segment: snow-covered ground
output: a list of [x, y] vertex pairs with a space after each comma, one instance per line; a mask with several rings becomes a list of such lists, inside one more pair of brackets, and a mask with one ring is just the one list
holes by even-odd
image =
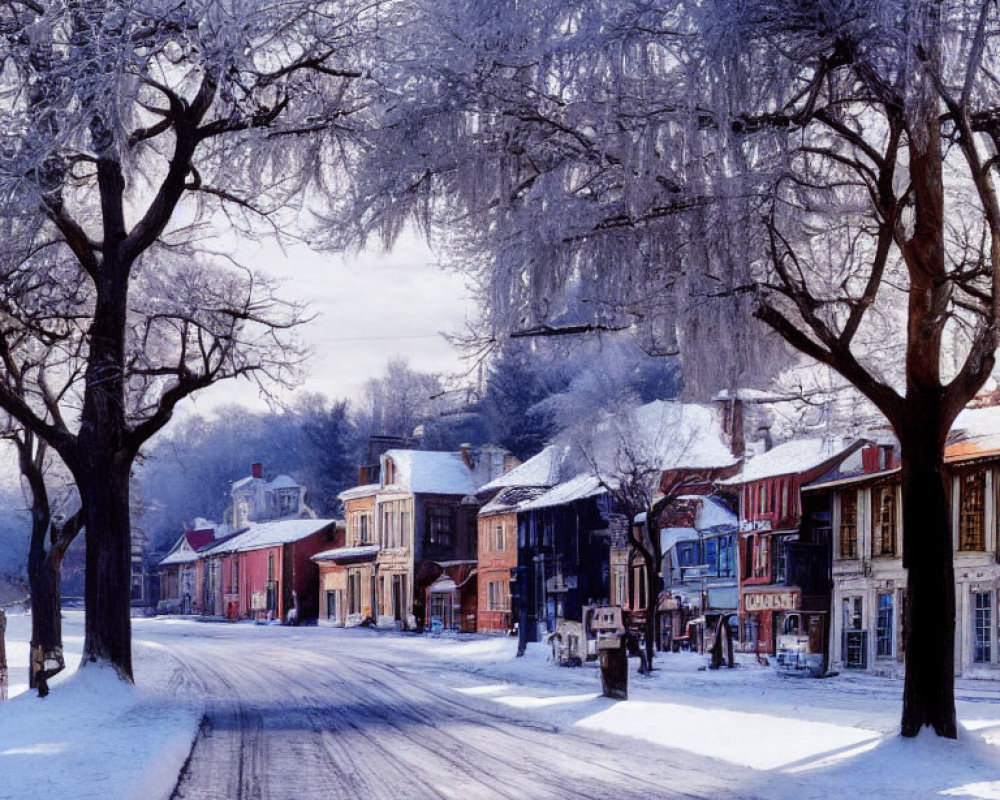
[[43, 700], [27, 689], [30, 630], [29, 615], [8, 615], [7, 642], [11, 700], [0, 704], [0, 799], [9, 800], [74, 797], [107, 800], [161, 800], [169, 797], [201, 719], [200, 701], [195, 696], [173, 696], [164, 690], [179, 676], [182, 666], [153, 642], [135, 647], [135, 671], [140, 687], [130, 687], [109, 670], [94, 667], [78, 670], [82, 642], [82, 611], [63, 612], [67, 669], [50, 682], [51, 694]]
[[[135, 621], [137, 690], [88, 669], [58, 681], [45, 702], [24, 694], [0, 707], [0, 797], [152, 798], [167, 796], [197, 730], [203, 694], [215, 725], [203, 726], [189, 774], [180, 797], [238, 796], [286, 769], [284, 797], [324, 796], [369, 797], [384, 779], [387, 796], [457, 796], [463, 779], [479, 781], [463, 796], [558, 797], [575, 770], [580, 792], [620, 780], [627, 796], [763, 797], [803, 800], [860, 795], [887, 798], [1000, 798], [1000, 683], [960, 682], [957, 690], [961, 735], [956, 743], [925, 734], [912, 741], [897, 737], [901, 682], [852, 674], [821, 680], [785, 677], [751, 662], [734, 670], [704, 671], [705, 658], [694, 654], [660, 655], [653, 676], [630, 675], [630, 700], [619, 703], [600, 697], [597, 667], [559, 668], [548, 662], [546, 647], [535, 644], [518, 660], [512, 639], [413, 635], [356, 630], [215, 624], [157, 619]], [[15, 679], [27, 656], [16, 648], [27, 627], [13, 617], [8, 634]], [[559, 755], [544, 771], [533, 771], [548, 753]], [[452, 752], [455, 763], [436, 763], [442, 751]], [[228, 760], [250, 758], [252, 762], [237, 770]], [[502, 775], [488, 791], [484, 775]], [[524, 758], [524, 784], [513, 767]], [[647, 778], [648, 788], [637, 787], [632, 778]], [[80, 632], [71, 619], [67, 633]], [[402, 780], [414, 781], [408, 794]]]

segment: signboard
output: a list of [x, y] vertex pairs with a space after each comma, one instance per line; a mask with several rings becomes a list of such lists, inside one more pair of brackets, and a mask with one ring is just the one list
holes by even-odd
[[801, 597], [799, 593], [794, 591], [783, 591], [779, 592], [757, 593], [748, 593], [744, 595], [744, 607], [746, 612], [754, 612], [774, 610], [795, 610], [799, 608], [801, 603]]
[[262, 611], [266, 610], [266, 593], [262, 592], [256, 592], [251, 594], [251, 611]]

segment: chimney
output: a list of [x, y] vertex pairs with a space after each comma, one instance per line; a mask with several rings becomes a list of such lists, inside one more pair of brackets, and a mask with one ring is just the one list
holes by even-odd
[[763, 425], [758, 428], [758, 433], [762, 439], [764, 444], [764, 451], [766, 452], [773, 448], [773, 440], [769, 426]]
[[460, 451], [461, 459], [470, 470], [474, 469], [475, 465], [471, 449], [471, 445], [467, 443], [460, 444]]
[[745, 454], [745, 438], [743, 401], [735, 393], [731, 394], [727, 394], [718, 398], [720, 416], [725, 442], [734, 456], [741, 457]]
[[251, 473], [253, 478], [258, 479], [263, 479], [263, 467], [262, 462], [255, 462], [251, 464]]
[[871, 473], [879, 471], [881, 467], [879, 455], [879, 449], [878, 445], [872, 444], [863, 447], [861, 451], [862, 461], [862, 469], [864, 473]]

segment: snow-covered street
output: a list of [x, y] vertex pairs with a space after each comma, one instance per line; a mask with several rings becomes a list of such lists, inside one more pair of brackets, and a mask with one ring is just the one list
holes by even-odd
[[[41, 702], [26, 694], [0, 705], [0, 798], [19, 800], [63, 795], [104, 800], [143, 798], [551, 798], [578, 797], [827, 798], [861, 794], [886, 798], [1000, 798], [1000, 686], [965, 681], [958, 686], [961, 739], [953, 743], [925, 735], [912, 742], [897, 737], [900, 682], [847, 675], [824, 680], [786, 678], [754, 664], [716, 672], [701, 670], [705, 658], [690, 653], [659, 656], [653, 677], [631, 676], [629, 702], [600, 698], [596, 666], [562, 670], [547, 661], [544, 647], [532, 644], [525, 659], [514, 659], [515, 642], [504, 638], [416, 636], [360, 630], [217, 624], [163, 618], [135, 621], [137, 690], [118, 688], [104, 676], [83, 671], [56, 681], [50, 698]], [[16, 685], [27, 617], [14, 617], [8, 635]], [[67, 612], [67, 640], [79, 647], [80, 612]], [[95, 774], [81, 781], [84, 767]]]

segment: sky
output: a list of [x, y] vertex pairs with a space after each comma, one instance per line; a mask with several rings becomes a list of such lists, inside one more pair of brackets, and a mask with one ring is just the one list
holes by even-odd
[[[306, 368], [307, 376], [299, 390], [322, 393], [330, 398], [358, 399], [367, 380], [382, 375], [388, 358], [404, 356], [414, 370], [453, 374], [467, 371], [470, 366], [442, 334], [460, 332], [475, 310], [465, 276], [442, 270], [428, 246], [415, 234], [404, 234], [390, 253], [375, 244], [361, 253], [340, 255], [316, 252], [304, 245], [282, 249], [272, 243], [258, 244], [240, 254], [245, 264], [282, 280], [281, 297], [306, 302], [315, 318], [301, 328], [301, 336], [313, 351]], [[244, 380], [222, 382], [204, 391], [187, 403], [186, 413], [206, 413], [232, 402], [263, 409], [266, 405], [253, 384]]]

